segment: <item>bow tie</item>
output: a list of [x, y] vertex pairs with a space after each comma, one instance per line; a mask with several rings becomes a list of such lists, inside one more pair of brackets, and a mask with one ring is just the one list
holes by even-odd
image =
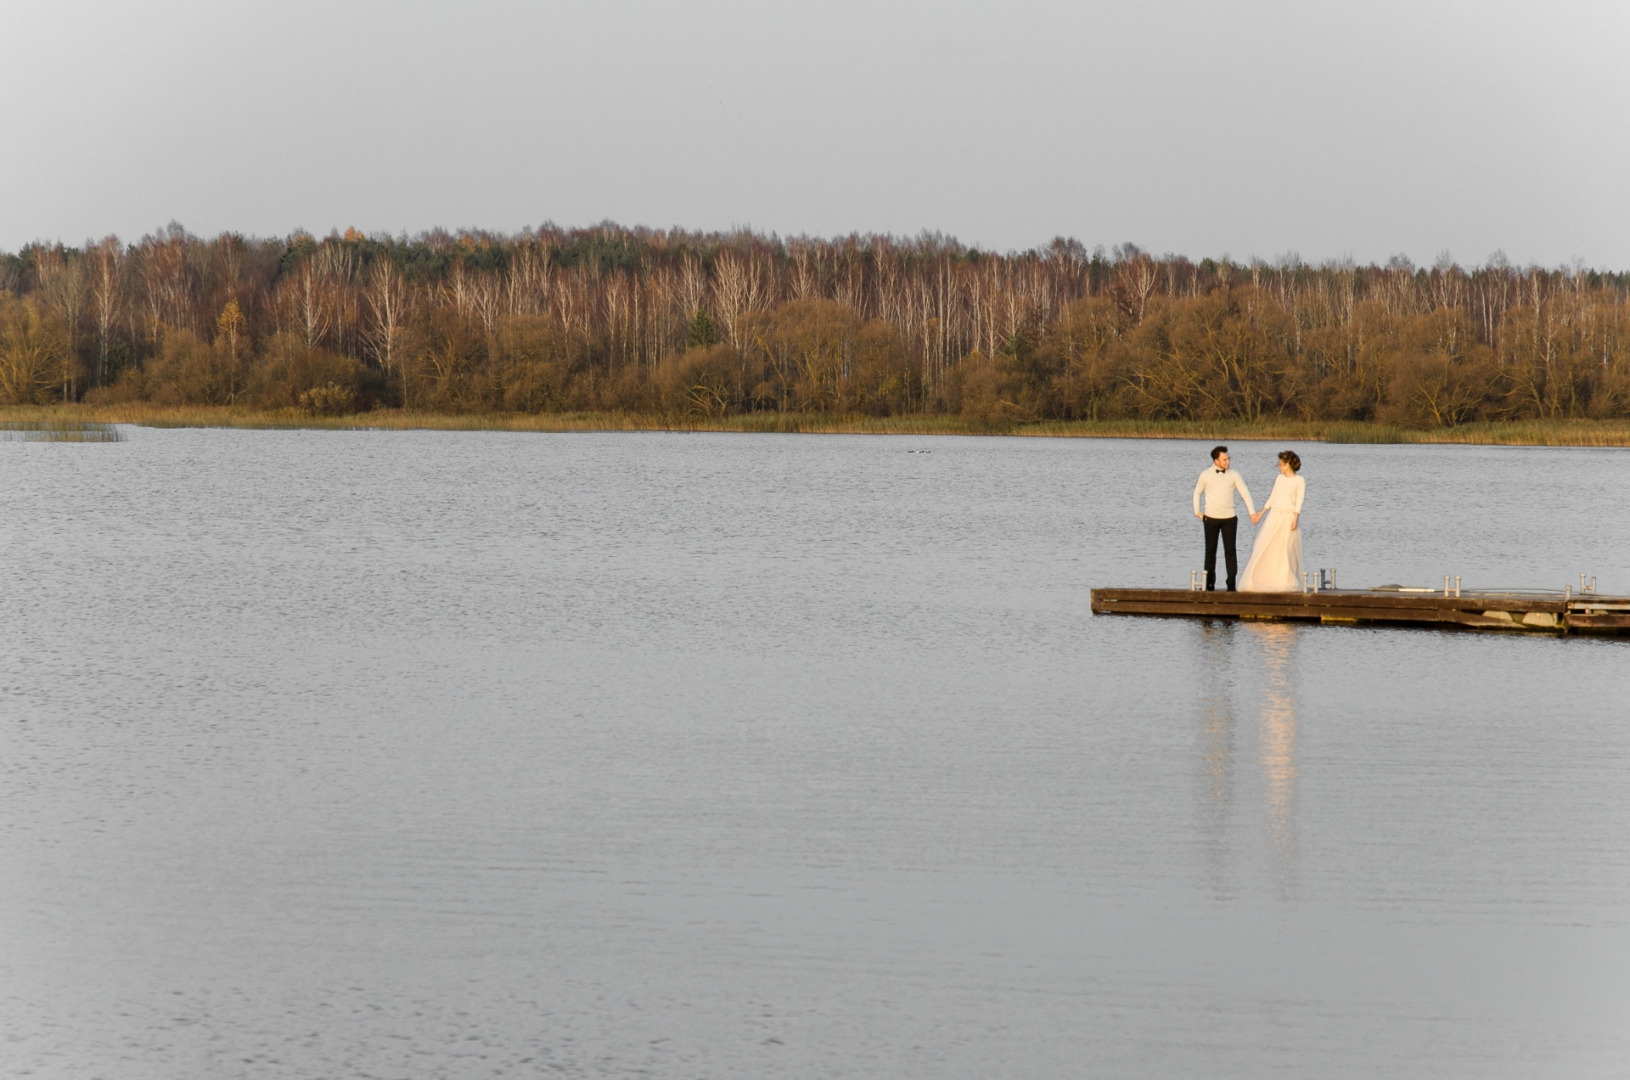
[[1225, 473], [1227, 471], [1219, 468], [1215, 470], [1216, 473], [1221, 474]]

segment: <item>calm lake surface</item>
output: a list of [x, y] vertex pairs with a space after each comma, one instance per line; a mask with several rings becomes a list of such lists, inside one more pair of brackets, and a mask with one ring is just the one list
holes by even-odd
[[[690, 1077], [1624, 1077], [1630, 1055], [1630, 642], [1091, 616], [1092, 586], [1186, 585], [1202, 540], [1187, 503], [1209, 446], [1189, 442], [824, 436], [174, 431], [127, 428], [116, 445], [0, 443], [0, 1074], [102, 1078], [627, 1076]], [[1596, 574], [1604, 591], [1630, 592], [1630, 451], [1292, 444], [1304, 458], [1308, 565], [1338, 567], [1341, 582], [1557, 587]], [[1260, 503], [1280, 444], [1236, 443], [1234, 457]]]

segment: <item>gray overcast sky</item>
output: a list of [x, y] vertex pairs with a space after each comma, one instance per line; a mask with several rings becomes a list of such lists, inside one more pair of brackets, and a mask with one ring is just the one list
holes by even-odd
[[1400, 252], [1428, 264], [1443, 250], [1469, 265], [1502, 248], [1512, 261], [1630, 269], [1629, 4], [1623, 0], [1240, 0], [1151, 2], [738, 2], [734, 0], [432, 3], [285, 0], [250, 5], [194, 0], [0, 0], [0, 248], [116, 233], [129, 241], [176, 218], [194, 232], [388, 231], [600, 222], [711, 229], [743, 225], [787, 235], [937, 230], [995, 250], [1031, 247], [1062, 233], [1091, 245], [1133, 241], [1154, 252], [1372, 261]]

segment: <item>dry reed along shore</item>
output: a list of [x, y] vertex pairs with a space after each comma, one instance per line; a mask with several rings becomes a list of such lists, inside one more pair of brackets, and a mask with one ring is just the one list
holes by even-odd
[[18, 428], [36, 425], [125, 424], [158, 427], [483, 430], [558, 432], [585, 431], [682, 431], [964, 435], [1320, 441], [1338, 443], [1417, 443], [1546, 446], [1630, 447], [1630, 420], [1533, 420], [1475, 423], [1446, 428], [1412, 429], [1371, 422], [1286, 420], [1152, 421], [1148, 420], [1048, 421], [985, 424], [958, 417], [923, 415], [877, 417], [806, 413], [756, 412], [719, 417], [601, 412], [565, 413], [437, 413], [390, 409], [340, 415], [321, 415], [301, 410], [195, 406], [167, 407], [144, 403], [0, 407], [0, 427]]

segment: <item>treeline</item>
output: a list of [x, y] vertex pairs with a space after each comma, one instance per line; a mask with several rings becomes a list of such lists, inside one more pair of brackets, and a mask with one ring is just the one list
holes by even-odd
[[1397, 257], [1384, 266], [1214, 261], [1150, 255], [1131, 245], [1089, 251], [1073, 239], [1006, 256], [966, 248], [941, 236], [820, 239], [628, 229], [608, 224], [588, 229], [386, 236], [194, 237], [176, 225], [129, 245], [112, 237], [77, 248], [39, 243], [0, 257], [0, 404], [80, 400], [291, 407], [332, 414], [386, 407], [442, 411], [610, 411], [713, 416], [756, 411], [949, 414], [992, 425], [1046, 419], [1326, 419], [1444, 427], [1477, 420], [1630, 416], [1630, 274], [1489, 264], [1468, 270], [1445, 258], [1425, 269]]

